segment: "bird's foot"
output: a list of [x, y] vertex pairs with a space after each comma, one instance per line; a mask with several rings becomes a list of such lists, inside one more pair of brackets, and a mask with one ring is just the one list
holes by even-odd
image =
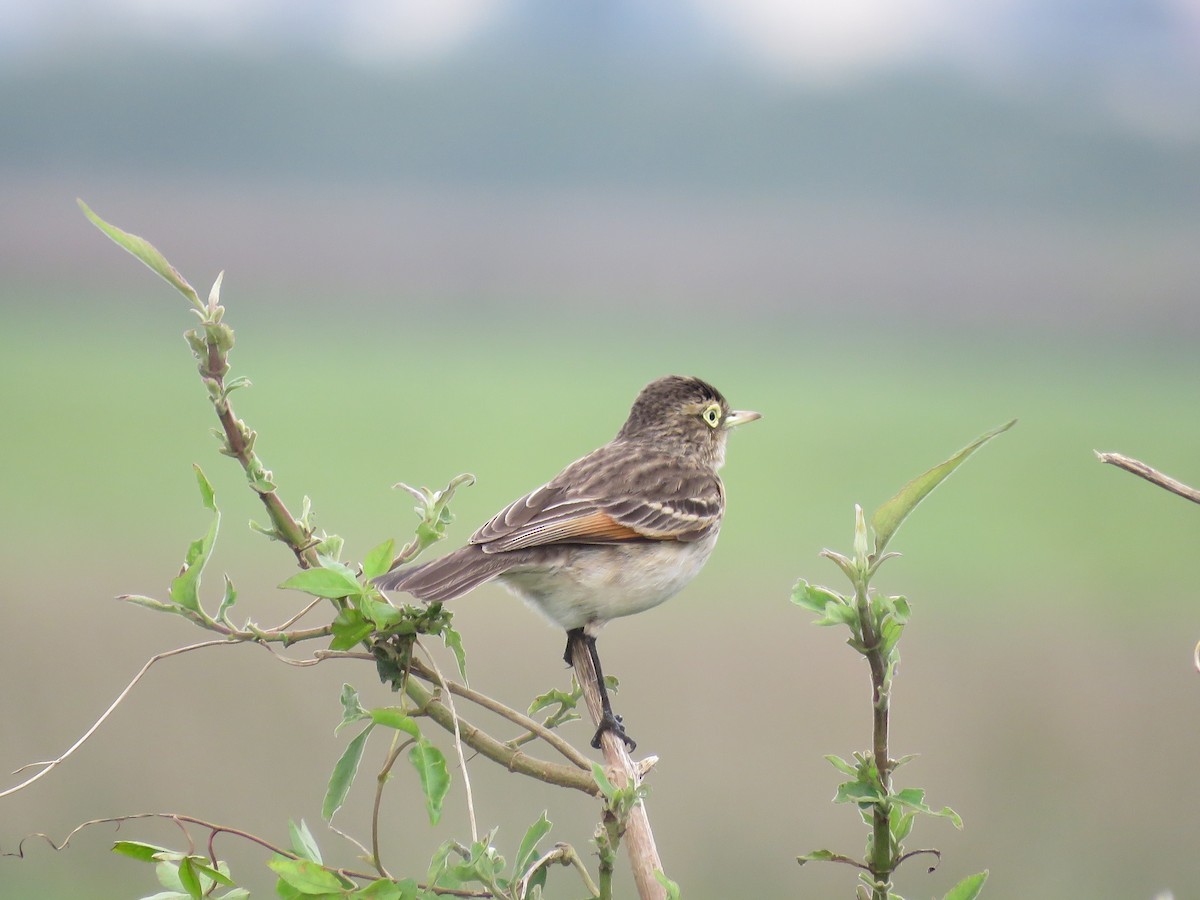
[[626, 733], [621, 716], [614, 714], [610, 711], [606, 711], [603, 716], [590, 745], [595, 749], [601, 749], [601, 736], [606, 731], [610, 731], [623, 741], [628, 752], [632, 753], [636, 748], [636, 742]]

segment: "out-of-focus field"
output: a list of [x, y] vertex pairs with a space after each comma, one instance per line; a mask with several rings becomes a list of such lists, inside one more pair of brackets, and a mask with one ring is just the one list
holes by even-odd
[[[857, 854], [864, 834], [853, 810], [828, 803], [839, 778], [821, 756], [864, 748], [870, 736], [866, 670], [836, 632], [817, 629], [786, 598], [797, 576], [838, 586], [839, 572], [816, 554], [849, 545], [853, 503], [873, 509], [910, 477], [1012, 416], [1021, 420], [940, 488], [902, 529], [879, 587], [908, 595], [914, 608], [895, 696], [893, 750], [921, 756], [898, 776], [961, 813], [967, 828], [920, 822], [909, 844], [945, 852], [936, 874], [912, 861], [898, 883], [906, 897], [939, 896], [964, 874], [990, 867], [989, 896], [1030, 898], [1187, 897], [1200, 881], [1194, 850], [1196, 787], [1187, 774], [1200, 742], [1200, 680], [1189, 660], [1200, 631], [1194, 565], [1200, 510], [1094, 460], [1092, 449], [1120, 449], [1195, 483], [1200, 435], [1191, 347], [1134, 340], [856, 326], [853, 307], [811, 332], [799, 318], [645, 314], [446, 325], [416, 301], [383, 309], [312, 298], [262, 311], [231, 283], [224, 295], [238, 338], [233, 371], [255, 381], [234, 403], [259, 436], [258, 448], [294, 510], [310, 495], [321, 526], [344, 536], [350, 558], [413, 525], [409, 501], [388, 486], [399, 480], [437, 486], [463, 470], [479, 477], [455, 505], [454, 545], [501, 505], [612, 435], [639, 387], [664, 372], [698, 373], [765, 418], [732, 438], [725, 476], [731, 506], [717, 554], [693, 587], [653, 613], [612, 624], [601, 643], [606, 668], [623, 679], [617, 704], [643, 751], [661, 756], [649, 805], [664, 862], [690, 898], [848, 896], [854, 873], [843, 867], [795, 866], [794, 855], [820, 846]], [[225, 520], [206, 589], [212, 603], [224, 570], [241, 591], [237, 611], [264, 624], [284, 620], [302, 600], [273, 588], [291, 572], [288, 552], [249, 532], [246, 521], [264, 518], [234, 464], [216, 453], [210, 410], [180, 335], [188, 317], [182, 302], [131, 264], [126, 297], [9, 296], [0, 346], [4, 430], [0, 495], [6, 624], [0, 667], [4, 766], [54, 757], [72, 743], [151, 654], [204, 637], [181, 621], [113, 602], [118, 593], [163, 595], [188, 543], [207, 527], [189, 465], [199, 462], [215, 485]], [[83, 819], [145, 811], [185, 811], [286, 842], [286, 819], [305, 817], [332, 858], [353, 861], [352, 847], [317, 825], [325, 780], [348, 735], [334, 738], [340, 683], [351, 680], [371, 705], [392, 702], [369, 668], [340, 663], [293, 670], [253, 647], [210, 650], [163, 662], [75, 759], [5, 805], [0, 850], [33, 830], [61, 837]], [[495, 587], [455, 604], [475, 685], [519, 707], [545, 688], [565, 686], [560, 635]], [[25, 861], [0, 860], [0, 897], [120, 898], [153, 892], [151, 871], [106, 853], [114, 832], [92, 829], [59, 855], [30, 840]], [[592, 803], [522, 783], [478, 760], [470, 767], [480, 823], [500, 823], [499, 845], [511, 857], [525, 825], [548, 807], [557, 838], [585, 847], [595, 821]], [[459, 781], [442, 828], [429, 830], [407, 771], [387, 789], [385, 855], [393, 871], [415, 871], [447, 834], [468, 835]], [[338, 825], [364, 839], [377, 746]], [[261, 857], [231, 838], [218, 843], [250, 886], [270, 892]], [[171, 827], [132, 825], [119, 836], [179, 845]], [[569, 875], [554, 873], [549, 897], [577, 896]]]

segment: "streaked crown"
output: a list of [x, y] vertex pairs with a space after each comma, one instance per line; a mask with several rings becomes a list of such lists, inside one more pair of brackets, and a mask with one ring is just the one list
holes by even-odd
[[656, 449], [697, 457], [697, 462], [717, 468], [723, 464], [725, 443], [729, 429], [738, 424], [758, 418], [758, 413], [734, 412], [720, 391], [708, 383], [696, 377], [671, 375], [653, 381], [640, 391], [616, 439], [655, 445]]

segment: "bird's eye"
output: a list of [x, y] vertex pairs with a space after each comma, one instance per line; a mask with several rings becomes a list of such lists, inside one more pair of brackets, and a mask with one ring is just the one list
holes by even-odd
[[721, 405], [713, 403], [706, 407], [701, 414], [703, 420], [711, 427], [715, 428], [720, 424], [722, 417]]

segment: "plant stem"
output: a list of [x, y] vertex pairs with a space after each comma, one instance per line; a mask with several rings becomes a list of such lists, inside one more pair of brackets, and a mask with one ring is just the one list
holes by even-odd
[[[872, 686], [873, 731], [872, 750], [879, 783], [879, 791], [882, 797], [889, 797], [892, 792], [889, 750], [890, 697], [885, 685], [887, 666], [882, 650], [879, 631], [876, 627], [870, 606], [868, 587], [864, 578], [855, 582], [856, 600], [863, 644], [870, 669]], [[891, 878], [895, 865], [890, 826], [889, 803], [880, 801], [872, 804], [872, 832], [871, 851], [868, 862], [873, 879], [872, 900], [887, 900]]]
[[[640, 900], [665, 900], [666, 892], [655, 876], [655, 871], [665, 871], [659, 857], [644, 802], [638, 802], [633, 806], [624, 824], [624, 841]], [[598, 675], [583, 633], [579, 631], [570, 633], [571, 655], [578, 682], [582, 688], [585, 701], [594, 724], [598, 727], [602, 721], [603, 711]], [[618, 736], [611, 730], [605, 730], [600, 735], [601, 746], [610, 778], [619, 789], [640, 783], [639, 773], [628, 752], [623, 738]], [[602, 892], [604, 887], [604, 868], [602, 863], [600, 874]], [[618, 833], [616, 837], [619, 841], [622, 836]]]
[[200, 370], [202, 377], [215, 383], [217, 392], [213, 398], [213, 404], [227, 441], [229, 453], [237, 460], [251, 480], [251, 485], [260, 498], [280, 539], [292, 550], [302, 568], [311, 568], [319, 565], [311, 535], [292, 515], [274, 489], [264, 491], [254, 486], [254, 477], [265, 469], [252, 448], [248, 436], [253, 437], [244, 424], [235, 416], [224, 387], [224, 377], [229, 368], [226, 353], [210, 335], [207, 341], [207, 358], [201, 361]]
[[[602, 796], [590, 770], [584, 771], [573, 766], [550, 762], [533, 757], [498, 740], [459, 716], [458, 725], [462, 742], [486, 757], [504, 766], [510, 771], [529, 776], [547, 783], [572, 788], [595, 797]], [[455, 726], [455, 715], [438, 697], [417, 679], [410, 678], [405, 681], [404, 691], [413, 700], [419, 713], [427, 715], [442, 728], [453, 734]]]

